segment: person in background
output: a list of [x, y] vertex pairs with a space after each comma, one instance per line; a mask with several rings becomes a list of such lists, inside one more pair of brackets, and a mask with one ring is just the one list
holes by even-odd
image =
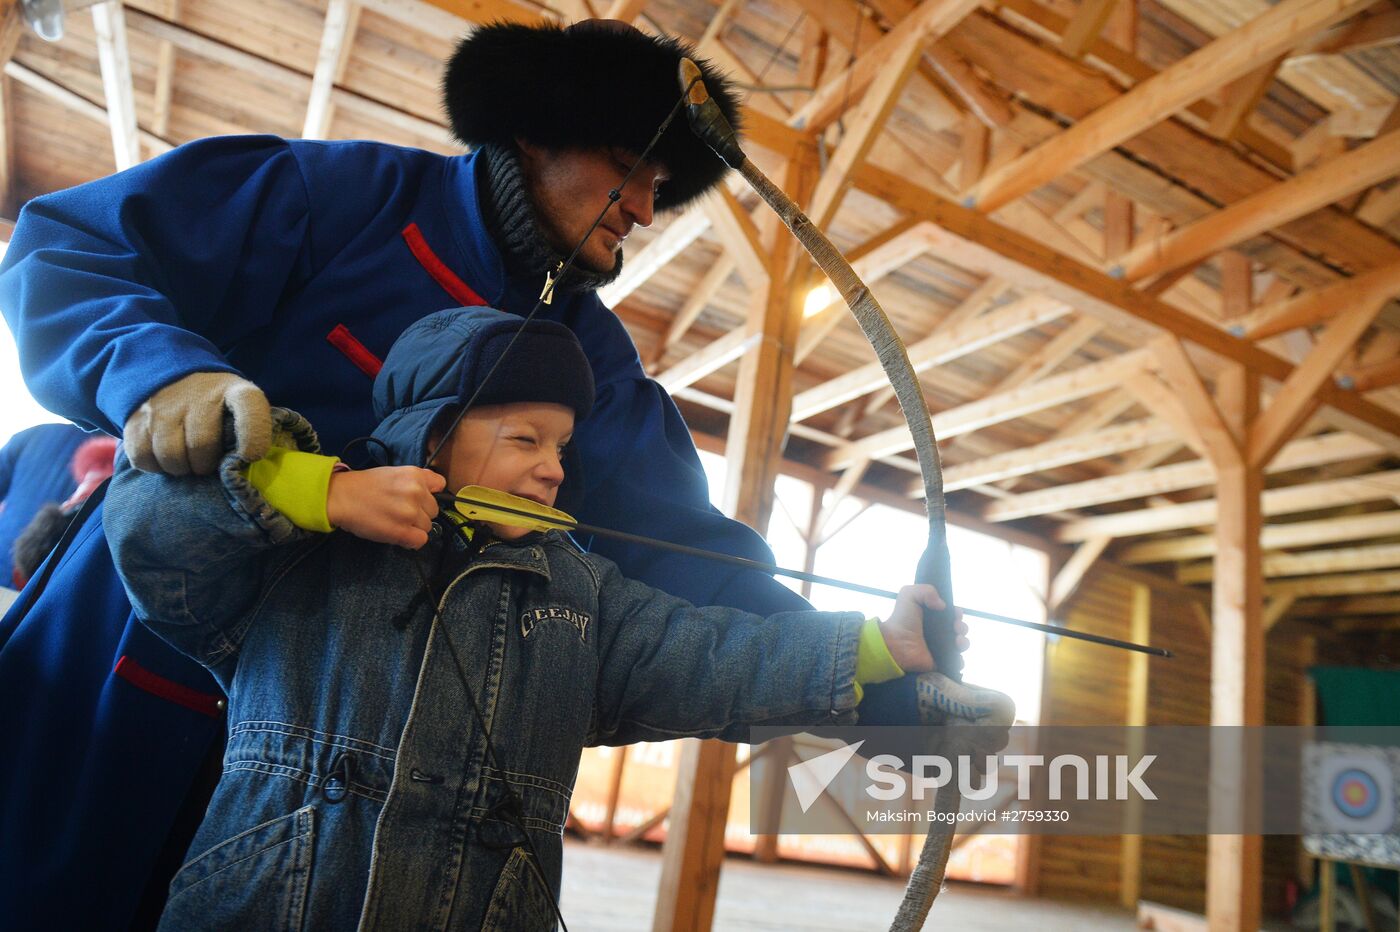
[[[72, 424], [51, 423], [38, 425], [18, 432], [0, 450], [0, 556], [5, 567], [13, 567], [15, 542], [44, 506], [64, 501], [75, 492], [76, 483], [69, 466], [76, 451], [90, 435]], [[16, 589], [22, 588], [23, 583], [11, 575], [8, 581]]]
[[77, 447], [67, 468], [77, 486], [65, 501], [45, 503], [14, 541], [12, 566], [15, 589], [22, 589], [61, 539], [69, 523], [96, 488], [112, 475], [117, 448], [117, 439], [104, 435], [90, 436]]

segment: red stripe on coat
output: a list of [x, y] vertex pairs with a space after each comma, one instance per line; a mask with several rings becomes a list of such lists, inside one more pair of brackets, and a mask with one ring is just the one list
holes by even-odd
[[382, 361], [353, 335], [344, 324], [339, 324], [325, 336], [327, 341], [344, 355], [365, 374], [372, 378], [376, 377], [383, 365]]
[[419, 262], [447, 293], [462, 306], [484, 306], [487, 302], [454, 273], [439, 258], [427, 243], [416, 223], [411, 223], [402, 231], [402, 235], [414, 256]]
[[197, 691], [146, 669], [124, 654], [116, 664], [114, 673], [142, 690], [205, 715], [216, 718], [222, 714], [222, 697]]

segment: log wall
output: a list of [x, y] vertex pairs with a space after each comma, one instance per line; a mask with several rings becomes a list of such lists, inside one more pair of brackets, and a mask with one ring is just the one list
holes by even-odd
[[[1164, 588], [1151, 591], [1151, 643], [1174, 650], [1175, 659], [1149, 659], [1147, 687], [1148, 725], [1208, 725], [1210, 713], [1210, 659], [1208, 606], [1179, 588]], [[1047, 647], [1047, 683], [1041, 724], [1077, 725], [1126, 723], [1129, 704], [1129, 654], [1065, 638]], [[1032, 885], [1042, 896], [1100, 903], [1119, 903], [1124, 894], [1125, 841], [1118, 837], [1045, 837], [1038, 839], [1038, 869]], [[1205, 910], [1206, 850], [1205, 837], [1149, 836], [1142, 839], [1138, 895], [1142, 899], [1201, 913]], [[1131, 608], [1138, 579], [1108, 569], [1096, 571], [1085, 583], [1065, 616], [1068, 624], [1076, 629], [1122, 638], [1130, 637]], [[1303, 672], [1306, 666], [1303, 639], [1311, 630], [1296, 631], [1285, 621], [1269, 635], [1266, 677], [1269, 724], [1296, 724], [1302, 721]], [[1298, 844], [1295, 838], [1265, 838], [1265, 911], [1277, 915], [1287, 910], [1287, 884], [1298, 874]]]

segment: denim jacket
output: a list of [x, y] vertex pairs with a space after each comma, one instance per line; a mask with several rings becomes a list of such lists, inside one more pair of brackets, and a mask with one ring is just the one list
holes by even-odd
[[[109, 493], [105, 528], [138, 617], [173, 645], [211, 670], [228, 696], [229, 737], [221, 782], [171, 890], [162, 929], [553, 929], [562, 858], [561, 839], [581, 747], [689, 736], [744, 740], [750, 724], [847, 724], [855, 721], [854, 675], [861, 615], [793, 612], [765, 618], [726, 608], [700, 608], [621, 576], [612, 562], [583, 552], [556, 531], [462, 549], [452, 535], [436, 534], [420, 552], [371, 543], [344, 533], [308, 535], [270, 507], [245, 478], [246, 463], [230, 455], [214, 477], [173, 477], [136, 471], [122, 456]], [[275, 408], [279, 445], [316, 451], [315, 435], [300, 416]], [[528, 832], [542, 863], [537, 871], [521, 832]]]

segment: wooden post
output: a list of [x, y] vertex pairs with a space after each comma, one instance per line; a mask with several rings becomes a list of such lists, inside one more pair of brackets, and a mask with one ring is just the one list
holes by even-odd
[[[768, 257], [769, 283], [760, 293], [748, 328], [759, 335], [758, 342], [743, 355], [726, 446], [728, 470], [723, 507], [727, 513], [755, 528], [765, 528], [772, 510], [774, 485], [791, 408], [793, 353], [802, 314], [802, 299], [791, 286], [797, 245], [787, 229], [779, 229]], [[718, 741], [686, 741], [666, 840], [653, 929], [657, 932], [708, 930], [712, 925], [724, 848], [724, 832], [735, 768], [735, 747]], [[800, 149], [789, 164], [784, 186], [800, 204], [811, 196], [817, 162], [814, 144]]]
[[[1241, 443], [1235, 456], [1223, 456], [1216, 460], [1218, 513], [1215, 535], [1217, 546], [1213, 591], [1211, 724], [1217, 728], [1264, 725], [1264, 643], [1262, 617], [1262, 566], [1260, 549], [1262, 468], [1251, 464]], [[1210, 930], [1258, 930], [1262, 905], [1262, 836], [1210, 835], [1208, 842], [1207, 885], [1207, 917]], [[1245, 438], [1258, 410], [1258, 380], [1236, 365], [1222, 373], [1220, 393], [1222, 418], [1237, 441]], [[1236, 805], [1249, 798], [1248, 773], [1211, 773], [1211, 808]]]
[[[1129, 799], [1125, 833], [1122, 837], [1120, 869], [1120, 902], [1125, 907], [1135, 909], [1141, 894], [1142, 839], [1141, 830], [1142, 799]], [[1145, 742], [1141, 731], [1148, 723], [1148, 703], [1149, 671], [1146, 654], [1130, 654], [1129, 659], [1128, 704], [1125, 724], [1131, 728], [1127, 750], [1130, 760], [1140, 759]], [[1151, 590], [1147, 585], [1135, 584], [1133, 590], [1130, 623], [1130, 638], [1137, 643], [1151, 643]]]

